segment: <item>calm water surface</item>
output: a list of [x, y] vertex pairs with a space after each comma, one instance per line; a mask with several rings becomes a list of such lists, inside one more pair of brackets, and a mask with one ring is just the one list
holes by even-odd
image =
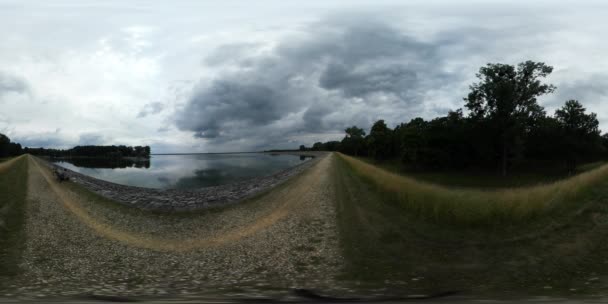
[[204, 154], [182, 155], [152, 155], [149, 162], [145, 161], [136, 162], [127, 160], [115, 161], [110, 161], [102, 159], [75, 159], [54, 161], [54, 163], [77, 172], [100, 179], [120, 184], [143, 187], [165, 189], [169, 188], [190, 189], [220, 185], [269, 175], [298, 164], [307, 159], [294, 155], [273, 155], [262, 153], [239, 153], [235, 154]]

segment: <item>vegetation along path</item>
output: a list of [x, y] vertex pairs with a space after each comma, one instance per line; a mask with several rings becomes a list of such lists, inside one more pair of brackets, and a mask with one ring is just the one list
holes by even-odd
[[[357, 292], [368, 295], [376, 293], [404, 295], [461, 291], [474, 296], [523, 293], [556, 295], [605, 294], [608, 290], [608, 242], [608, 183], [606, 167], [600, 167], [587, 173], [549, 185], [517, 189], [509, 198], [507, 190], [491, 191], [455, 190], [415, 181], [341, 154], [328, 154], [313, 166], [277, 187], [237, 205], [194, 212], [162, 213], [127, 207], [100, 196], [75, 183], [56, 181], [45, 162], [26, 156], [0, 164], [5, 169], [0, 185], [13, 203], [4, 205], [18, 221], [9, 225], [12, 231], [0, 239], [11, 250], [3, 250], [0, 289], [5, 296], [73, 296], [88, 293], [135, 296], [233, 294], [239, 292], [268, 294], [296, 287], [315, 289], [337, 294]], [[555, 199], [554, 193], [566, 194]]]

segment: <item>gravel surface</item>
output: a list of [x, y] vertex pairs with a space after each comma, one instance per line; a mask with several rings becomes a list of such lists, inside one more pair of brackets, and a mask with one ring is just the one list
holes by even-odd
[[20, 268], [21, 272], [2, 293], [7, 297], [36, 298], [87, 294], [137, 296], [183, 296], [244, 293], [253, 294], [275, 289], [304, 288], [328, 290], [337, 287], [335, 278], [343, 262], [339, 250], [332, 189], [328, 171], [334, 156], [326, 155], [301, 174], [263, 195], [230, 207], [185, 215], [155, 213], [92, 200], [76, 189], [80, 186], [56, 182], [49, 168], [42, 162], [30, 157], [26, 219], [26, 243]]
[[[154, 189], [122, 185], [98, 179], [82, 174], [73, 171], [54, 164], [48, 163], [48, 165], [64, 172], [73, 181], [100, 195], [125, 205], [138, 208], [165, 212], [170, 211], [188, 211], [237, 203], [281, 184], [287, 180], [299, 174], [316, 163], [319, 157], [326, 156], [327, 152], [306, 152], [301, 154], [307, 156], [313, 156], [313, 159], [271, 175], [234, 183], [188, 191], [176, 189]], [[288, 154], [301, 155], [295, 151]]]

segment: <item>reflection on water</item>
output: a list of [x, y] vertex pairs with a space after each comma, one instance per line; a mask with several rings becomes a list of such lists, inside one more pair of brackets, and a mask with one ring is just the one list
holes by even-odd
[[114, 159], [102, 158], [80, 157], [76, 158], [68, 158], [56, 159], [54, 163], [65, 162], [70, 163], [77, 167], [96, 168], [104, 168], [108, 169], [123, 168], [133, 167], [138, 168], [150, 168], [150, 160], [143, 158], [122, 158]]
[[77, 172], [108, 181], [126, 185], [165, 189], [169, 188], [190, 189], [220, 185], [272, 174], [305, 161], [307, 157], [292, 155], [273, 155], [261, 153], [239, 153], [235, 154], [203, 154], [181, 155], [152, 155], [151, 160], [121, 159], [117, 160], [86, 158], [63, 159], [54, 161], [54, 163]]

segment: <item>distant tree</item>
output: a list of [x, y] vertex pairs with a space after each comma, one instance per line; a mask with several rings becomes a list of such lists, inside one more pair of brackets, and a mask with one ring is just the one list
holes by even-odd
[[57, 149], [33, 148], [26, 148], [25, 151], [33, 155], [41, 155], [55, 157], [100, 157], [116, 159], [123, 157], [137, 157], [150, 158], [150, 146], [137, 146], [133, 147], [121, 145], [122, 146], [100, 146], [88, 145], [86, 146], [77, 146], [67, 150]]
[[394, 129], [393, 146], [396, 149], [395, 154], [399, 156], [404, 163], [409, 163], [415, 166], [420, 164], [420, 158], [422, 151], [426, 146], [425, 138], [425, 134], [428, 123], [421, 118], [415, 118], [408, 123], [399, 125]]
[[312, 149], [314, 151], [319, 151], [323, 150], [323, 143], [321, 142], [317, 142], [313, 144]]
[[454, 111], [450, 111], [447, 116], [435, 118], [428, 122], [425, 128], [425, 146], [420, 149], [422, 153], [420, 157], [423, 164], [428, 167], [439, 168], [462, 168], [468, 166], [474, 162], [482, 164], [483, 160], [473, 147], [473, 140], [470, 120], [464, 117], [461, 109]]
[[21, 144], [17, 143], [10, 143], [9, 145], [9, 149], [8, 154], [12, 156], [22, 155], [22, 148]]
[[10, 138], [3, 134], [0, 134], [0, 157], [4, 157], [21, 155], [23, 152], [22, 146], [18, 143], [11, 142]]
[[481, 81], [470, 86], [470, 92], [465, 99], [465, 105], [470, 111], [470, 117], [480, 124], [484, 124], [489, 136], [497, 139], [497, 151], [500, 156], [500, 164], [502, 175], [506, 175], [509, 155], [518, 150], [517, 145], [521, 143], [521, 139], [529, 129], [532, 121], [545, 115], [544, 111], [537, 101], [538, 97], [555, 91], [554, 85], [542, 83], [541, 79], [546, 77], [553, 71], [552, 67], [539, 62], [526, 61], [515, 66], [506, 64], [489, 64], [481, 68], [476, 76]]
[[306, 149], [305, 145], [300, 145], [299, 150], [302, 151], [306, 151]]
[[5, 157], [10, 155], [10, 140], [6, 135], [2, 134], [0, 134], [0, 157]]
[[589, 155], [601, 145], [601, 141], [598, 121], [595, 113], [586, 114], [586, 109], [576, 100], [567, 100], [565, 105], [555, 112], [555, 116], [560, 128], [562, 139], [561, 153], [566, 159], [568, 167], [571, 172], [575, 169], [578, 159], [582, 156]]
[[337, 141], [330, 141], [323, 143], [323, 150], [326, 151], [339, 151], [341, 147], [341, 142]]
[[392, 153], [392, 130], [388, 128], [384, 120], [379, 120], [375, 123], [374, 123], [367, 138], [368, 147], [370, 155], [374, 158], [380, 160], [385, 159], [390, 157]]
[[601, 145], [600, 149], [601, 149], [600, 153], [604, 159], [608, 158], [608, 133], [604, 133], [600, 138]]
[[553, 161], [560, 160], [562, 157], [559, 152], [562, 148], [561, 141], [562, 143], [563, 138], [560, 133], [560, 124], [555, 117], [546, 116], [536, 121], [536, 122], [525, 138], [525, 157], [529, 159], [548, 161]]
[[365, 132], [363, 129], [353, 126], [345, 129], [346, 136], [344, 138], [341, 143], [341, 148], [343, 152], [357, 156], [362, 154], [363, 150], [365, 150]]

